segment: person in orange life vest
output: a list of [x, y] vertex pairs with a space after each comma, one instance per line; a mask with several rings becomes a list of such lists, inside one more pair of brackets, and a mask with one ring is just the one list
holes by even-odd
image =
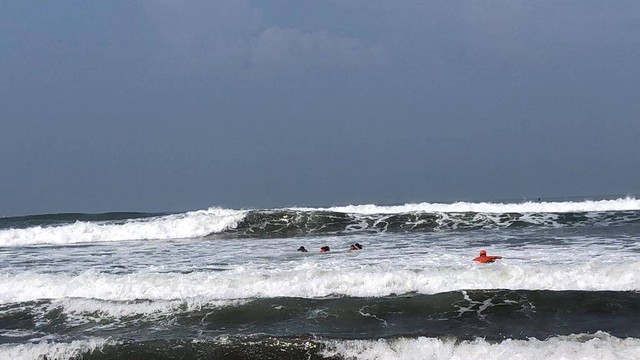
[[479, 254], [480, 255], [472, 260], [475, 261], [483, 263], [491, 263], [495, 261], [497, 259], [502, 259], [502, 257], [500, 256], [487, 256], [487, 254], [485, 250], [480, 250]]

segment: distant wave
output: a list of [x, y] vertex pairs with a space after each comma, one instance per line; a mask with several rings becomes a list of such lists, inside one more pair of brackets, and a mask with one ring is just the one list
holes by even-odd
[[450, 204], [431, 203], [409, 204], [394, 206], [358, 205], [324, 208], [296, 208], [253, 210], [237, 210], [214, 208], [175, 214], [121, 213], [91, 214], [59, 214], [16, 217], [0, 219], [0, 246], [21, 246], [43, 244], [66, 244], [92, 242], [155, 239], [196, 238], [209, 236], [240, 237], [285, 237], [314, 235], [395, 232], [418, 232], [520, 227], [607, 226], [640, 222], [640, 200], [633, 198], [623, 198], [614, 200], [570, 202], [478, 203], [461, 202]]
[[[19, 246], [45, 244], [68, 244], [94, 242], [154, 239], [175, 239], [201, 237], [214, 233], [220, 233], [228, 229], [236, 227], [238, 222], [244, 218], [246, 211], [211, 208], [206, 210], [201, 210], [160, 216], [148, 214], [124, 219], [118, 216], [117, 220], [112, 219], [113, 215], [98, 215], [94, 221], [84, 221], [65, 214], [51, 216], [52, 221], [48, 223], [30, 227], [14, 226], [10, 218], [4, 221], [4, 229], [0, 230], [0, 246]], [[21, 216], [17, 222], [21, 225], [30, 220]], [[70, 219], [64, 221], [60, 218]]]
[[16, 229], [40, 226], [45, 226], [62, 225], [77, 222], [110, 222], [114, 223], [123, 222], [127, 220], [140, 219], [168, 215], [164, 213], [160, 214], [136, 212], [110, 212], [108, 213], [89, 214], [81, 213], [70, 213], [48, 214], [32, 215], [12, 217], [0, 217], [0, 229], [7, 228], [12, 228]]
[[453, 230], [473, 230], [499, 228], [530, 227], [599, 226], [608, 226], [640, 222], [640, 211], [572, 212], [547, 213], [543, 212], [531, 213], [489, 213], [467, 212], [426, 212], [418, 211], [402, 213], [378, 213], [372, 214], [348, 213], [320, 210], [278, 210], [274, 211], [250, 211], [234, 228], [226, 229], [224, 235], [232, 237], [287, 237], [313, 235], [342, 235], [359, 233], [422, 232]]
[[549, 202], [535, 202], [531, 201], [516, 203], [469, 202], [441, 203], [420, 203], [389, 206], [383, 206], [370, 204], [364, 205], [352, 205], [324, 208], [292, 208], [293, 210], [314, 211], [328, 211], [359, 214], [391, 214], [421, 212], [433, 213], [437, 212], [446, 213], [465, 213], [469, 212], [478, 213], [553, 213], [617, 211], [640, 210], [640, 200], [632, 197], [627, 197], [611, 200], [596, 200]]

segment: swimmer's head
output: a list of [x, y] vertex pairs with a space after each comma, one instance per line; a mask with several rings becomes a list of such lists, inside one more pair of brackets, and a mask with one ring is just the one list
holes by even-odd
[[482, 256], [486, 256], [487, 252], [486, 254], [486, 250], [480, 250], [479, 255]]

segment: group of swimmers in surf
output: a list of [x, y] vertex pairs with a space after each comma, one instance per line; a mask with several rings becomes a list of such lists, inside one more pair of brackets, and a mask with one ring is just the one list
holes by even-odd
[[[487, 255], [486, 249], [485, 251], [484, 249], [479, 251], [479, 256], [478, 256], [471, 260], [482, 263], [492, 263], [499, 259], [503, 258], [500, 256]], [[362, 250], [363, 246], [358, 243], [350, 245], [349, 251], [354, 250]], [[329, 252], [330, 250], [329, 246], [325, 246], [320, 247], [320, 252]], [[299, 252], [309, 252], [304, 246], [300, 246], [297, 250]]]
[[[356, 243], [351, 245], [350, 246], [349, 250], [362, 250], [363, 248], [362, 244]], [[320, 252], [328, 252], [330, 251], [330, 247], [325, 245], [320, 248]], [[299, 252], [308, 252], [308, 251], [304, 246], [300, 246], [297, 250]]]

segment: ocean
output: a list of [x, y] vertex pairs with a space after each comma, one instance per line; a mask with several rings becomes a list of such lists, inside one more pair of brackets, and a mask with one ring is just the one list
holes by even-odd
[[[0, 359], [368, 359], [639, 359], [640, 351], [640, 200], [633, 197], [604, 200], [576, 200], [572, 201], [420, 203], [393, 206], [361, 205], [322, 208], [234, 209], [214, 208], [178, 213], [55, 214], [0, 218]], [[481, 249], [504, 258], [486, 265], [472, 261]], [[348, 250], [354, 242], [363, 245], [363, 250]], [[330, 246], [330, 252], [320, 252], [321, 246]], [[296, 251], [301, 245], [308, 249], [306, 253]]]

